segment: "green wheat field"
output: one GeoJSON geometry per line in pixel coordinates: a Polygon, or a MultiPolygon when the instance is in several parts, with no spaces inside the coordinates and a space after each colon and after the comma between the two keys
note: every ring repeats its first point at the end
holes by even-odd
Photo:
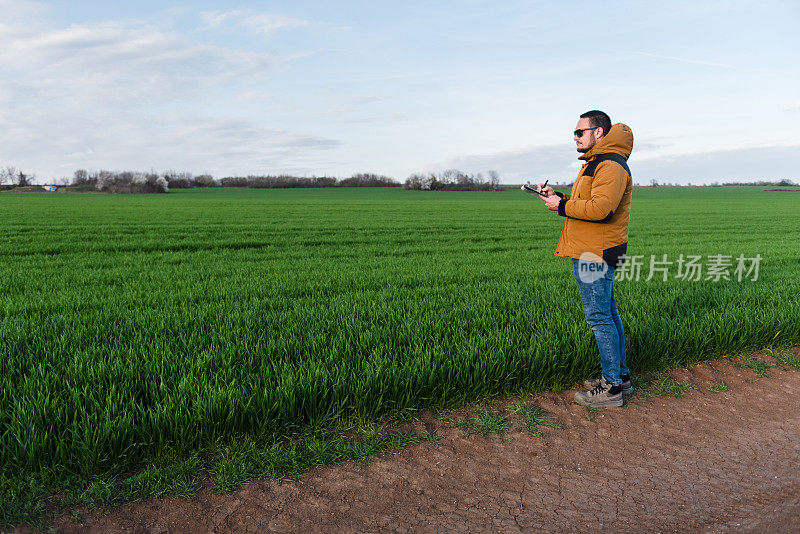
{"type": "MultiPolygon", "coordinates": [[[[501,395],[566,387],[599,371],[595,340],[585,323],[570,260],[553,256],[563,219],[523,192],[423,192],[384,187],[278,190],[176,190],[164,195],[0,194],[0,506],[3,525],[42,511],[41,498],[61,491],[70,496],[157,465],[193,465],[244,441],[266,449],[309,427],[374,421],[501,395]]],[[[641,279],[616,282],[617,303],[626,328],[629,366],[638,373],[773,345],[784,346],[800,342],[800,216],[800,193],[752,187],[641,187],[634,189],[628,254],[644,256],[641,279]],[[731,256],[730,280],[681,280],[673,263],[666,282],[661,274],[646,282],[651,254],[661,259],[692,255],[731,256]],[[761,256],[757,281],[735,279],[736,258],[761,256]]]]}

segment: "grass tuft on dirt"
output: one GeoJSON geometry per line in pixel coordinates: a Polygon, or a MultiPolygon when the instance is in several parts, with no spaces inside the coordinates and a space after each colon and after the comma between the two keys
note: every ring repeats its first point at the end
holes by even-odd
{"type": "Polygon", "coordinates": [[[779,363],[793,368],[799,370],[800,370],[800,357],[796,356],[788,351],[784,353],[777,356],[776,359],[779,363]]]}
{"type": "Polygon", "coordinates": [[[720,381],[715,383],[708,387],[707,386],[707,390],[713,393],[717,393],[728,390],[728,386],[725,384],[724,380],[720,380],[720,381]]]}
{"type": "Polygon", "coordinates": [[[543,434],[538,427],[542,426],[555,429],[559,428],[559,424],[555,418],[546,411],[540,407],[535,405],[528,405],[521,403],[516,403],[512,405],[512,412],[523,416],[528,429],[535,437],[539,437],[543,434]]]}
{"type": "Polygon", "coordinates": [[[509,431],[510,428],[506,421],[506,417],[496,412],[486,411],[479,411],[477,414],[477,429],[484,435],[501,435],[509,431]]]}
{"type": "Polygon", "coordinates": [[[679,398],[687,391],[695,387],[687,382],[678,382],[668,376],[664,376],[651,382],[645,384],[638,387],[636,394],[633,400],[646,400],[653,397],[668,396],[679,398]]]}
{"type": "Polygon", "coordinates": [[[775,367],[775,365],[769,364],[756,356],[742,356],[743,363],[736,362],[732,362],[732,366],[739,368],[747,368],[751,370],[761,377],[769,377],[768,369],[775,367]]]}

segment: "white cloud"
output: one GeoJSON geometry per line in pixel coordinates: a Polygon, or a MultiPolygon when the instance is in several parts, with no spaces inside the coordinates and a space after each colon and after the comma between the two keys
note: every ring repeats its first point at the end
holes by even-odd
{"type": "Polygon", "coordinates": [[[335,120],[338,123],[351,123],[355,124],[372,123],[392,123],[410,118],[410,115],[399,113],[393,113],[389,114],[366,116],[346,117],[335,120]]]}
{"type": "Polygon", "coordinates": [[[3,13],[3,21],[14,21],[25,18],[28,23],[32,17],[41,16],[46,10],[46,6],[40,2],[28,0],[0,0],[0,13],[3,13]]]}
{"type": "Polygon", "coordinates": [[[270,91],[262,90],[257,90],[250,89],[239,92],[236,98],[239,102],[258,101],[268,101],[272,97],[272,93],[270,91]]]}
{"type": "Polygon", "coordinates": [[[389,97],[385,96],[370,94],[366,94],[362,95],[353,95],[347,98],[350,102],[356,105],[367,104],[375,103],[384,101],[389,99],[389,97]]]}
{"type": "MultiPolygon", "coordinates": [[[[214,119],[176,113],[170,113],[161,117],[127,123],[123,121],[104,122],[97,119],[85,125],[87,134],[79,138],[70,134],[71,124],[53,124],[50,129],[53,134],[46,139],[39,139],[41,151],[37,160],[51,170],[54,177],[69,175],[77,168],[98,168],[145,170],[152,168],[211,172],[218,175],[243,174],[272,172],[276,169],[292,169],[310,172],[313,168],[313,159],[320,151],[338,147],[341,143],[336,140],[261,127],[249,121],[238,119],[214,119]]],[[[28,169],[32,165],[17,165],[28,169]]]]}
{"type": "Polygon", "coordinates": [[[48,30],[44,29],[23,35],[0,35],[0,70],[16,83],[18,97],[30,100],[34,97],[67,97],[73,102],[91,96],[93,106],[100,101],[138,100],[148,98],[169,99],[182,99],[194,88],[201,89],[240,77],[256,79],[283,68],[283,57],[272,54],[247,52],[189,41],[179,34],[165,32],[155,27],[137,26],[120,22],[103,22],[95,24],[72,25],[66,28],[48,30]]]}
{"type": "Polygon", "coordinates": [[[19,20],[6,20],[6,26],[0,29],[0,75],[4,80],[0,95],[0,164],[10,163],[31,170],[44,179],[70,174],[77,168],[174,168],[184,170],[213,170],[221,173],[266,172],[270,166],[304,168],[315,151],[333,148],[341,143],[336,140],[278,129],[260,124],[257,118],[217,118],[204,116],[217,113],[219,101],[249,100],[262,104],[271,97],[264,87],[270,77],[289,67],[290,57],[277,54],[245,51],[199,42],[192,35],[140,21],[108,21],[56,27],[24,23],[34,7],[24,12],[25,2],[18,2],[19,20]]]}
{"type": "Polygon", "coordinates": [[[201,17],[206,28],[218,28],[226,25],[230,25],[248,27],[267,35],[279,29],[290,28],[298,28],[308,26],[313,24],[309,21],[278,14],[266,14],[254,13],[244,10],[231,10],[229,11],[216,11],[202,12],[201,17]]]}
{"type": "Polygon", "coordinates": [[[317,117],[332,117],[339,116],[346,113],[353,111],[352,108],[343,107],[341,108],[336,108],[325,110],[320,112],[315,115],[317,117]]]}
{"type": "MultiPolygon", "coordinates": [[[[366,107],[372,107],[371,105],[389,100],[389,96],[383,96],[372,94],[357,94],[355,95],[347,95],[333,100],[344,104],[339,106],[330,108],[316,113],[315,116],[321,118],[331,118],[338,123],[370,123],[401,120],[410,117],[406,114],[400,113],[393,113],[373,114],[365,115],[361,108],[366,107]]],[[[327,94],[320,91],[319,94],[327,94]]]]}
{"type": "Polygon", "coordinates": [[[692,64],[728,68],[735,68],[731,65],[722,63],[708,61],[699,59],[687,58],[655,54],[641,51],[637,51],[636,54],[648,57],[692,64]]]}

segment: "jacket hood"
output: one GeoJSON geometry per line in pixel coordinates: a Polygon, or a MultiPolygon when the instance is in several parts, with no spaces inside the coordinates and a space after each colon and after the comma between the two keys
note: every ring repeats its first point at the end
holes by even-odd
{"type": "Polygon", "coordinates": [[[622,123],[617,123],[612,126],[607,134],[590,150],[578,158],[582,160],[589,160],[598,155],[612,153],[620,155],[627,160],[632,151],[634,141],[632,131],[628,126],[622,123]]]}

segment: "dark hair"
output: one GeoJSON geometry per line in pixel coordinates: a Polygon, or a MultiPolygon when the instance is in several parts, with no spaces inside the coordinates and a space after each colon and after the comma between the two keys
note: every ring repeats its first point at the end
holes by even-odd
{"type": "Polygon", "coordinates": [[[597,110],[592,110],[584,113],[580,115],[580,118],[589,118],[592,127],[602,127],[604,131],[603,136],[607,135],[612,125],[610,117],[605,113],[601,111],[597,110]]]}

